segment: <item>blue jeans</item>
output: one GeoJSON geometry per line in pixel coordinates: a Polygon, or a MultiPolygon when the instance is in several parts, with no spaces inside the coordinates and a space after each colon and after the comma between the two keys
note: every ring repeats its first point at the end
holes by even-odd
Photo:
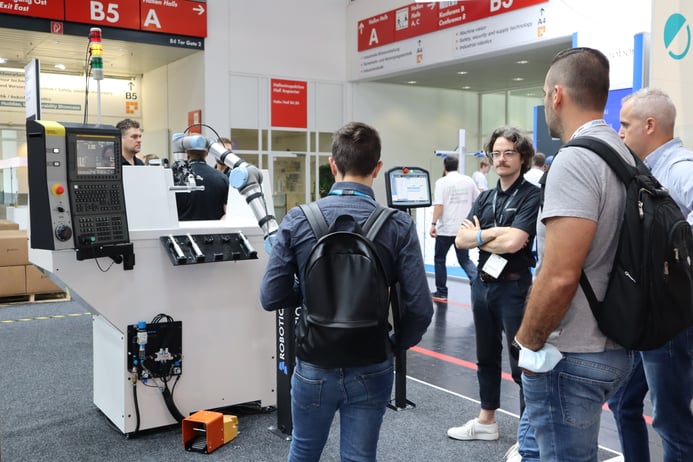
{"type": "MultiPolygon", "coordinates": [[[[434,264],[436,291],[442,295],[447,295],[448,291],[447,286],[447,275],[446,260],[447,254],[451,246],[454,246],[455,236],[447,236],[437,235],[435,239],[434,258],[434,264]]],[[[458,262],[468,276],[470,282],[477,278],[477,267],[469,258],[469,254],[467,249],[459,249],[455,247],[456,254],[458,262]]]]}
{"type": "Polygon", "coordinates": [[[339,410],[340,420],[340,453],[341,461],[375,461],[380,428],[387,404],[390,399],[394,378],[393,358],[384,362],[367,366],[337,369],[324,369],[298,359],[291,381],[291,406],[293,426],[292,437],[288,460],[292,462],[319,461],[323,449],[326,442],[335,413],[339,410]]]}
{"type": "Polygon", "coordinates": [[[643,401],[649,389],[654,411],[653,427],[663,440],[663,458],[665,462],[689,461],[693,459],[693,411],[691,411],[691,401],[693,397],[693,326],[689,328],[656,350],[645,351],[635,355],[633,372],[627,381],[609,401],[609,406],[614,414],[625,459],[630,462],[649,462],[648,432],[643,417],[643,401]]]}
{"type": "Polygon", "coordinates": [[[531,275],[528,270],[525,278],[515,281],[501,281],[485,283],[477,277],[472,283],[471,294],[476,341],[477,371],[481,408],[487,410],[494,410],[500,407],[503,340],[503,332],[505,332],[505,348],[508,354],[512,377],[520,387],[520,398],[521,412],[524,408],[522,389],[521,371],[517,365],[517,359],[513,354],[512,342],[522,321],[525,301],[531,282],[531,275]]]}
{"type": "Polygon", "coordinates": [[[526,406],[519,429],[519,450],[523,461],[562,462],[596,462],[598,454],[598,438],[602,406],[617,390],[629,375],[632,369],[633,353],[621,348],[598,353],[564,353],[564,357],[551,372],[543,373],[522,373],[522,380],[526,406]]]}

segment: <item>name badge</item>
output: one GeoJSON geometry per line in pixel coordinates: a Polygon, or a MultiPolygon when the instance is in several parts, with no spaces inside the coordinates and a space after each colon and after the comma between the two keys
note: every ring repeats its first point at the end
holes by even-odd
{"type": "Polygon", "coordinates": [[[495,278],[499,277],[507,263],[507,259],[495,254],[491,254],[487,261],[482,269],[484,272],[495,278]]]}

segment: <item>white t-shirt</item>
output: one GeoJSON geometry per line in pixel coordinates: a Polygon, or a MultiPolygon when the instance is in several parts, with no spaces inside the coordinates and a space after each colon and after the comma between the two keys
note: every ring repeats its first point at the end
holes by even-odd
{"type": "Polygon", "coordinates": [[[463,175],[454,170],[436,181],[433,205],[443,205],[443,210],[437,225],[437,234],[445,236],[455,236],[459,228],[471,209],[473,203],[479,195],[479,191],[473,179],[467,175],[463,175]]]}
{"type": "Polygon", "coordinates": [[[481,171],[477,171],[473,173],[472,177],[477,186],[480,191],[483,191],[488,189],[488,182],[486,177],[481,171]]]}
{"type": "Polygon", "coordinates": [[[544,174],[544,170],[536,167],[533,167],[524,174],[524,178],[529,182],[533,184],[538,187],[540,187],[539,181],[544,174]]]}

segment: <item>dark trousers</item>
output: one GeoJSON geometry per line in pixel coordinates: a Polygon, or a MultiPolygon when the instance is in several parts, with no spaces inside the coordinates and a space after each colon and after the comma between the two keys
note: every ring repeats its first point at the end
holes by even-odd
{"type": "Polygon", "coordinates": [[[477,370],[481,405],[481,409],[494,410],[500,407],[501,378],[502,368],[502,353],[504,346],[508,355],[513,380],[520,386],[520,396],[521,412],[524,412],[524,397],[522,391],[521,371],[517,364],[517,359],[512,353],[512,342],[520,326],[524,311],[525,300],[531,284],[531,273],[527,270],[527,275],[516,281],[498,281],[486,283],[477,278],[472,282],[471,293],[476,338],[477,370]],[[505,346],[503,342],[503,333],[505,333],[505,346]]]}
{"type": "MultiPolygon", "coordinates": [[[[447,286],[447,275],[446,260],[447,254],[451,246],[454,246],[455,236],[446,236],[438,235],[435,239],[434,262],[436,291],[442,295],[447,295],[448,291],[447,286]]],[[[470,260],[468,250],[466,249],[459,249],[455,248],[457,259],[460,265],[464,270],[468,276],[470,282],[477,278],[477,269],[475,264],[470,260]]]]}

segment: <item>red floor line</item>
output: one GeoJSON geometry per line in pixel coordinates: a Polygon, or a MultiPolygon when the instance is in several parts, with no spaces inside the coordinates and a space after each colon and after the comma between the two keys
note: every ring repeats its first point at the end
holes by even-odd
{"type": "Polygon", "coordinates": [[[433,297],[433,301],[437,304],[445,304],[453,306],[457,306],[462,307],[467,309],[471,309],[472,307],[471,305],[463,303],[456,302],[452,302],[448,300],[444,300],[433,297]]]}
{"type": "MultiPolygon", "coordinates": [[[[434,358],[475,371],[477,370],[477,365],[471,362],[433,351],[416,346],[410,348],[409,350],[434,358]]],[[[504,380],[513,381],[512,375],[503,371],[501,375],[504,380]]],[[[644,414],[644,418],[647,424],[652,425],[652,417],[644,414]]],[[[602,408],[610,412],[608,407],[605,403],[602,408]]]]}

